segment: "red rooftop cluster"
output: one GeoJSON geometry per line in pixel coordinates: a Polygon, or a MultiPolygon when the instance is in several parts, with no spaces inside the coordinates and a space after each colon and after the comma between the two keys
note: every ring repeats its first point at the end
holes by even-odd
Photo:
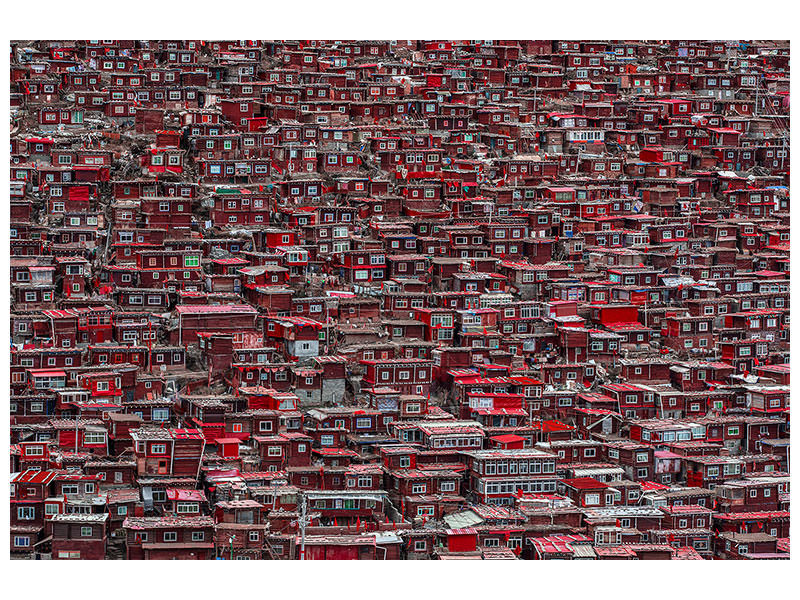
{"type": "Polygon", "coordinates": [[[11,359],[11,554],[17,558],[88,559],[591,559],[787,559],[789,552],[789,42],[758,41],[167,41],[82,40],[11,43],[11,359]]]}

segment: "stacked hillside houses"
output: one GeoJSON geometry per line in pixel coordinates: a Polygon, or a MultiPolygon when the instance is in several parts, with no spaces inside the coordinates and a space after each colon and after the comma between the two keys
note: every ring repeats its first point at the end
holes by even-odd
{"type": "Polygon", "coordinates": [[[787,559],[789,555],[789,42],[774,41],[438,41],[55,40],[11,42],[10,374],[11,555],[19,559],[523,559],[787,559]]]}

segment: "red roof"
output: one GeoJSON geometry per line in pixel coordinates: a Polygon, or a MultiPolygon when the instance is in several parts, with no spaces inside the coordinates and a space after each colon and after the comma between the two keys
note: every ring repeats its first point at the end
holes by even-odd
{"type": "Polygon", "coordinates": [[[575,429],[575,427],[564,423],[557,420],[551,420],[549,421],[544,421],[541,428],[543,432],[567,431],[575,429]]]}
{"type": "Polygon", "coordinates": [[[41,471],[30,469],[18,474],[11,479],[11,483],[41,483],[45,484],[50,482],[56,477],[58,473],[54,471],[41,471]]]}
{"type": "Polygon", "coordinates": [[[649,481],[642,481],[641,484],[642,491],[644,492],[648,491],[665,490],[669,489],[669,486],[661,483],[649,481]]]}
{"type": "Polygon", "coordinates": [[[636,553],[630,548],[626,546],[595,546],[594,549],[598,556],[624,556],[635,557],[636,553]]]}
{"type": "Polygon", "coordinates": [[[604,489],[610,487],[609,485],[593,478],[587,477],[583,477],[581,478],[562,479],[561,482],[567,486],[577,490],[589,490],[604,489]]]}
{"type": "Polygon", "coordinates": [[[731,133],[739,135],[741,135],[743,131],[739,131],[735,129],[729,128],[719,127],[721,128],[714,128],[708,127],[707,130],[712,132],[719,133],[731,133]]]}
{"type": "Polygon", "coordinates": [[[235,304],[233,305],[180,305],[176,307],[176,311],[180,314],[205,314],[228,313],[258,314],[257,310],[251,306],[246,304],[235,304]]]}
{"type": "Polygon", "coordinates": [[[519,409],[509,408],[497,408],[495,409],[473,409],[474,412],[479,415],[494,416],[510,415],[513,416],[524,416],[528,413],[524,409],[518,408],[519,409]]]}
{"type": "Polygon", "coordinates": [[[790,511],[760,511],[758,512],[725,513],[719,513],[714,515],[714,519],[729,520],[746,520],[768,519],[781,518],[790,518],[790,511]]]}
{"type": "Polygon", "coordinates": [[[446,534],[449,536],[476,535],[478,533],[476,529],[472,528],[463,528],[461,529],[451,529],[446,531],[446,534]]]}
{"type": "Polygon", "coordinates": [[[244,259],[235,257],[225,258],[214,259],[211,261],[212,263],[228,265],[245,264],[249,264],[249,261],[244,259]]]}
{"type": "Polygon", "coordinates": [[[198,429],[172,429],[171,431],[173,438],[178,439],[204,439],[202,432],[198,429]]]}
{"type": "Polygon", "coordinates": [[[502,443],[510,443],[522,441],[526,439],[516,434],[505,434],[496,436],[489,438],[493,441],[496,441],[502,443]]]}
{"type": "Polygon", "coordinates": [[[205,493],[201,490],[177,488],[168,488],[166,491],[167,500],[178,501],[184,501],[205,502],[206,498],[205,493]]]}
{"type": "Polygon", "coordinates": [[[66,377],[66,372],[62,370],[35,369],[34,369],[28,369],[33,377],[57,377],[59,376],[66,377]]]}
{"type": "Polygon", "coordinates": [[[357,457],[358,453],[352,450],[341,448],[316,448],[312,449],[312,453],[317,454],[324,456],[346,456],[357,457]]]}

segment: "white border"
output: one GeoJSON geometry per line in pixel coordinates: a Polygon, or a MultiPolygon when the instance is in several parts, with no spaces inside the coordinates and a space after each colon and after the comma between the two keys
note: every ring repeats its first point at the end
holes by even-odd
{"type": "MultiPolygon", "coordinates": [[[[396,0],[388,3],[303,0],[288,3],[136,1],[101,2],[40,0],[19,2],[3,8],[4,39],[203,39],[634,39],[791,39],[797,20],[795,3],[711,2],[497,2],[491,3],[396,0]]],[[[204,599],[243,596],[282,598],[427,598],[510,597],[514,598],[629,597],[717,597],[733,593],[737,597],[765,598],[773,594],[788,598],[797,593],[791,561],[681,561],[646,563],[621,561],[547,562],[484,561],[479,565],[465,561],[400,561],[388,563],[316,562],[312,565],[293,561],[284,563],[215,561],[213,565],[159,562],[146,566],[136,562],[8,561],[8,535],[3,535],[3,584],[6,598],[82,598],[94,595],[144,600],[181,599],[200,593],[204,599]]],[[[3,281],[9,282],[8,251],[2,251],[3,281]]],[[[8,390],[8,371],[3,369],[0,389],[8,390]]],[[[3,90],[9,90],[7,67],[2,73],[3,90]]],[[[8,524],[9,503],[2,503],[4,522],[8,524]]],[[[0,299],[8,314],[9,298],[6,292],[0,299]]],[[[4,189],[8,190],[8,170],[3,167],[4,189]]],[[[3,321],[3,334],[8,335],[8,318],[3,321]]],[[[8,209],[3,214],[7,230],[8,209]]]]}

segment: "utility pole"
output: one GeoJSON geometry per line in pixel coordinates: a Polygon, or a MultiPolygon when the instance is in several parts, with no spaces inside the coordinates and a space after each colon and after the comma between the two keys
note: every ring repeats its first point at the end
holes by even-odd
{"type": "Polygon", "coordinates": [[[75,427],[75,452],[77,455],[78,451],[78,447],[79,425],[81,409],[79,405],[78,407],[78,413],[76,414],[75,427]]]}
{"type": "Polygon", "coordinates": [[[528,398],[529,418],[529,427],[533,427],[533,400],[532,398],[528,398]]]}
{"type": "Polygon", "coordinates": [[[784,162],[786,154],[786,134],[784,133],[782,137],[782,145],[781,166],[782,171],[784,167],[784,162]]]}
{"type": "Polygon", "coordinates": [[[304,493],[301,498],[301,512],[299,522],[301,537],[300,560],[305,560],[305,531],[307,523],[306,513],[306,509],[307,499],[304,493]]]}
{"type": "Polygon", "coordinates": [[[759,96],[760,80],[758,75],[755,75],[756,81],[756,91],[755,104],[754,108],[755,116],[758,116],[758,104],[759,96]]]}
{"type": "Polygon", "coordinates": [[[148,314],[148,370],[152,375],[152,370],[153,366],[152,361],[152,322],[150,317],[148,314]]]}
{"type": "Polygon", "coordinates": [[[332,350],[331,346],[332,344],[332,339],[330,339],[331,333],[331,328],[330,324],[331,320],[330,313],[330,307],[329,303],[328,298],[324,299],[326,310],[326,323],[325,327],[326,345],[326,350],[325,354],[328,355],[332,350]]]}

